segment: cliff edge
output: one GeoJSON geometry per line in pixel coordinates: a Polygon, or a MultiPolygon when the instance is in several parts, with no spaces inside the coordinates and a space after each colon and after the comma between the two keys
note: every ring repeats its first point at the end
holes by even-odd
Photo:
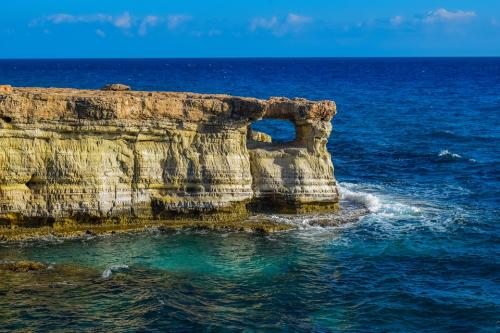
{"type": "Polygon", "coordinates": [[[95,90],[24,88],[0,87],[0,225],[8,226],[51,225],[55,223],[93,223],[111,220],[163,220],[183,218],[204,219],[235,218],[252,210],[268,209],[281,212],[298,212],[335,209],[338,204],[338,193],[331,158],[325,147],[331,131],[331,121],[336,112],[335,104],[330,101],[313,102],[303,99],[271,98],[267,100],[220,95],[162,92],[145,92],[122,90],[95,90]],[[272,143],[268,135],[251,131],[250,124],[262,118],[287,119],[296,126],[296,140],[288,143],[272,143]]]}

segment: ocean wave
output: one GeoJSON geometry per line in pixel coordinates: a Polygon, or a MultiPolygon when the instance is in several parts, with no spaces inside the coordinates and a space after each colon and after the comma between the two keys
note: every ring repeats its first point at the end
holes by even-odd
{"type": "Polygon", "coordinates": [[[339,187],[342,199],[345,200],[363,205],[371,213],[381,215],[388,217],[401,217],[410,215],[412,216],[421,212],[420,208],[400,202],[396,199],[384,194],[375,192],[373,193],[363,189],[363,185],[348,183],[340,183],[339,187]]]}
{"type": "Polygon", "coordinates": [[[457,211],[456,207],[452,209],[441,207],[432,202],[427,202],[420,199],[413,199],[409,196],[397,194],[383,186],[376,186],[368,184],[363,184],[341,183],[339,187],[343,200],[349,201],[353,200],[359,204],[363,204],[370,213],[360,218],[360,223],[356,224],[356,228],[363,227],[358,230],[373,233],[381,237],[399,237],[410,232],[418,232],[424,230],[441,233],[452,228],[461,217],[462,219],[465,213],[457,211]]]}
{"type": "Polygon", "coordinates": [[[277,223],[288,224],[293,226],[300,230],[316,231],[320,232],[334,228],[344,228],[348,225],[354,224],[369,212],[364,207],[348,207],[347,210],[344,206],[340,211],[336,212],[311,214],[312,213],[294,215],[284,214],[276,214],[253,217],[256,218],[265,218],[277,223]]]}
{"type": "MultiPolygon", "coordinates": [[[[439,152],[438,157],[446,161],[453,161],[465,159],[459,154],[453,153],[446,149],[444,149],[439,152]]],[[[474,159],[470,159],[466,158],[467,161],[475,163],[477,161],[474,159]]]]}
{"type": "Polygon", "coordinates": [[[120,264],[115,264],[117,265],[112,265],[108,267],[103,271],[101,276],[102,276],[103,279],[106,279],[112,276],[113,272],[122,271],[120,270],[128,269],[129,267],[128,265],[120,264]]]}
{"type": "Polygon", "coordinates": [[[368,211],[372,213],[376,212],[380,210],[382,206],[379,197],[373,194],[367,192],[359,191],[355,191],[353,188],[356,186],[354,184],[350,184],[344,183],[346,184],[339,184],[339,188],[342,199],[358,204],[363,205],[368,211]]]}
{"type": "Polygon", "coordinates": [[[435,131],[430,131],[428,135],[437,139],[452,140],[458,142],[465,142],[478,141],[486,143],[493,142],[496,138],[492,136],[487,136],[468,134],[459,134],[455,132],[448,130],[433,130],[435,131]]]}
{"type": "Polygon", "coordinates": [[[341,198],[341,208],[338,212],[319,214],[289,215],[270,215],[265,217],[275,222],[291,224],[300,229],[307,230],[344,229],[354,227],[361,221],[369,221],[381,223],[391,223],[402,220],[413,220],[422,216],[422,209],[414,205],[407,204],[404,199],[395,197],[384,193],[383,187],[349,183],[340,183],[339,187],[341,198]]]}
{"type": "Polygon", "coordinates": [[[441,150],[438,156],[441,157],[453,159],[460,159],[463,157],[460,155],[455,153],[451,153],[449,150],[445,149],[446,150],[441,150]]]}
{"type": "Polygon", "coordinates": [[[260,216],[256,216],[257,219],[262,218],[269,219],[278,223],[284,223],[292,225],[300,230],[314,231],[321,232],[331,230],[344,230],[359,227],[360,223],[372,225],[380,230],[384,229],[389,232],[390,225],[396,226],[401,221],[406,221],[403,223],[411,223],[416,220],[423,217],[423,210],[419,207],[406,203],[406,199],[393,196],[386,193],[383,186],[348,183],[339,183],[340,196],[341,196],[340,204],[341,208],[338,212],[311,214],[287,215],[276,214],[260,216]]]}

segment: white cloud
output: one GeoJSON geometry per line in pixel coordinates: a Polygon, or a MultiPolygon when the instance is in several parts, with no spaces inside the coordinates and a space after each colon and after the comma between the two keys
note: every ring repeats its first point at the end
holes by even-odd
{"type": "Polygon", "coordinates": [[[465,21],[470,19],[476,17],[476,13],[473,11],[466,11],[460,10],[454,11],[450,11],[444,8],[440,8],[433,11],[428,12],[424,18],[422,22],[430,24],[438,22],[454,22],[465,21]]]}
{"type": "Polygon", "coordinates": [[[101,13],[89,15],[73,15],[65,13],[60,13],[47,16],[43,18],[37,19],[31,22],[30,26],[40,25],[46,23],[57,24],[55,25],[64,24],[89,23],[111,23],[118,28],[127,29],[132,26],[132,18],[128,12],[124,12],[124,13],[120,15],[115,17],[101,13]]]}
{"type": "Polygon", "coordinates": [[[311,17],[299,15],[293,13],[289,13],[287,17],[287,23],[293,26],[298,26],[306,24],[312,21],[311,17]]]}
{"type": "Polygon", "coordinates": [[[292,13],[289,13],[286,18],[280,19],[275,16],[269,17],[271,18],[257,17],[253,18],[250,23],[250,31],[254,32],[258,30],[266,30],[270,31],[275,35],[280,36],[285,34],[289,32],[296,32],[300,30],[303,26],[312,22],[312,18],[292,13]]]}
{"type": "MultiPolygon", "coordinates": [[[[166,24],[169,30],[174,30],[192,19],[192,17],[188,15],[183,15],[179,14],[162,17],[154,15],[150,15],[142,17],[134,17],[128,12],[121,13],[123,14],[113,16],[100,13],[89,15],[75,15],[64,13],[60,13],[38,18],[30,22],[29,27],[43,26],[50,24],[56,25],[67,24],[76,24],[80,23],[91,24],[108,24],[125,31],[137,27],[139,36],[145,36],[148,32],[150,28],[157,26],[160,24],[166,24]]],[[[101,33],[97,33],[97,29],[95,34],[102,35],[101,33]]]]}
{"type": "Polygon", "coordinates": [[[398,15],[393,17],[390,20],[391,25],[395,26],[399,26],[404,23],[405,19],[403,16],[398,15]]]}
{"type": "Polygon", "coordinates": [[[43,25],[47,23],[58,25],[63,24],[71,24],[84,23],[88,24],[93,23],[98,23],[102,24],[106,23],[111,24],[121,29],[128,29],[132,27],[133,23],[133,19],[127,11],[122,14],[114,17],[115,16],[100,13],[89,15],[73,15],[65,13],[60,13],[51,15],[33,20],[29,25],[30,27],[36,26],[43,25]]]}
{"type": "Polygon", "coordinates": [[[74,23],[78,22],[80,18],[72,15],[62,13],[60,14],[51,15],[47,17],[47,21],[48,21],[55,24],[68,23],[74,23]]]}
{"type": "Polygon", "coordinates": [[[251,22],[250,27],[251,31],[255,31],[260,28],[263,29],[271,29],[277,26],[278,22],[278,20],[276,16],[272,16],[274,17],[268,19],[261,17],[254,18],[251,22]]]}
{"type": "Polygon", "coordinates": [[[115,26],[120,28],[127,29],[131,27],[132,25],[132,19],[129,13],[127,12],[126,12],[114,19],[114,22],[113,22],[115,26]]]}
{"type": "Polygon", "coordinates": [[[198,31],[192,31],[191,34],[192,36],[199,37],[199,38],[207,36],[208,37],[216,37],[221,35],[224,33],[220,30],[216,29],[211,29],[207,31],[202,31],[196,30],[198,31]]]}
{"type": "Polygon", "coordinates": [[[111,22],[113,18],[109,15],[102,14],[84,15],[74,15],[63,13],[58,13],[34,20],[30,23],[30,27],[31,26],[39,25],[48,22],[48,23],[57,24],[80,23],[91,23],[96,22],[100,23],[111,22]]]}
{"type": "Polygon", "coordinates": [[[153,27],[157,25],[159,21],[160,20],[158,16],[157,16],[149,15],[151,16],[147,16],[141,21],[139,29],[139,35],[144,36],[147,34],[149,27],[153,27]]]}
{"type": "Polygon", "coordinates": [[[98,34],[98,36],[103,38],[106,37],[106,33],[102,30],[100,29],[96,29],[95,32],[97,36],[98,34]]]}
{"type": "Polygon", "coordinates": [[[167,26],[169,30],[173,30],[175,29],[184,23],[189,21],[193,18],[192,17],[188,15],[183,15],[179,14],[177,15],[171,15],[167,17],[167,26]]]}
{"type": "MultiPolygon", "coordinates": [[[[388,19],[377,20],[376,25],[383,27],[389,25],[393,27],[400,28],[398,27],[405,28],[412,27],[416,28],[423,25],[430,25],[440,23],[446,23],[451,24],[464,23],[476,17],[476,13],[473,11],[465,11],[461,10],[451,11],[444,8],[441,8],[427,12],[425,15],[415,15],[407,17],[399,15],[394,16],[388,19]]],[[[363,22],[358,28],[370,26],[367,22],[363,22]]]]}

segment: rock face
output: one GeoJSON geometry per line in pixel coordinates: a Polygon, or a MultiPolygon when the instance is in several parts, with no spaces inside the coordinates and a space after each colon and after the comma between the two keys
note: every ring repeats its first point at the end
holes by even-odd
{"type": "Polygon", "coordinates": [[[272,98],[268,100],[227,96],[184,93],[117,91],[100,91],[64,89],[14,88],[0,89],[0,223],[28,224],[72,219],[77,222],[110,219],[167,219],[182,216],[199,217],[205,214],[224,213],[233,216],[264,206],[268,209],[299,211],[337,208],[338,194],[331,159],[326,147],[331,128],[331,120],[336,111],[335,104],[329,101],[313,102],[301,99],[272,98]],[[249,124],[263,118],[288,119],[296,125],[297,141],[283,144],[272,143],[268,135],[250,132],[249,124]]]}
{"type": "Polygon", "coordinates": [[[130,91],[131,89],[131,87],[123,84],[109,84],[105,86],[100,90],[107,91],[130,91]]]}

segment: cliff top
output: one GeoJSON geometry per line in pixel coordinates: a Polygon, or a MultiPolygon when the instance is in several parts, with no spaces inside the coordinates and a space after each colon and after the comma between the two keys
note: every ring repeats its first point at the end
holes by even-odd
{"type": "Polygon", "coordinates": [[[271,118],[288,119],[294,121],[309,120],[330,121],[336,112],[335,102],[329,101],[311,101],[299,98],[291,99],[280,97],[273,97],[267,100],[218,94],[202,94],[182,92],[154,92],[126,90],[128,86],[116,85],[118,89],[113,89],[111,85],[106,86],[105,90],[85,90],[66,88],[18,88],[0,84],[0,117],[16,122],[72,119],[96,121],[103,120],[140,120],[159,119],[196,122],[217,122],[225,119],[240,120],[256,120],[262,118],[271,118]]]}

